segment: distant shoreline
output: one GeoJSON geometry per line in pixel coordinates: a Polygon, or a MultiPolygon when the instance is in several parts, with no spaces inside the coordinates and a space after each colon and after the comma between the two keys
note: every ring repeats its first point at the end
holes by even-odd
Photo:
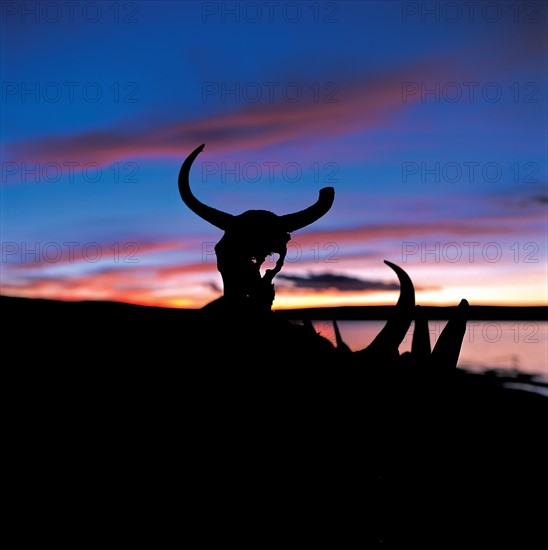
{"type": "MultiPolygon", "coordinates": [[[[191,317],[198,313],[201,309],[179,308],[140,305],[121,302],[105,301],[69,301],[16,297],[0,295],[0,305],[4,308],[17,307],[46,308],[50,307],[63,308],[108,309],[112,310],[137,312],[154,316],[161,312],[170,315],[183,315],[191,317]]],[[[397,306],[346,306],[281,309],[273,308],[277,316],[290,320],[302,320],[379,321],[385,320],[391,316],[397,306]]],[[[500,306],[470,305],[467,310],[467,316],[468,320],[485,321],[548,321],[548,306],[500,306]]],[[[421,314],[429,320],[447,320],[456,311],[456,306],[421,306],[421,314]]]]}

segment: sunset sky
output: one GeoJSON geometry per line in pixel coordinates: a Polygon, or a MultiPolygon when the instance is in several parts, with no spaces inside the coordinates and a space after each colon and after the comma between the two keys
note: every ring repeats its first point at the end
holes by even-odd
{"type": "Polygon", "coordinates": [[[109,300],[176,307],[200,307],[219,296],[223,289],[212,249],[223,233],[192,213],[180,200],[176,180],[181,163],[200,143],[207,145],[191,169],[191,185],[197,197],[212,206],[236,214],[249,209],[266,209],[282,215],[314,203],[321,187],[334,186],[336,195],[332,210],[315,224],[292,234],[288,257],[276,283],[276,308],[396,303],[398,281],[383,259],[402,266],[415,282],[418,304],[455,305],[464,297],[472,304],[545,305],[547,300],[547,5],[542,2],[280,2],[3,2],[1,25],[1,243],[1,294],[68,300],[109,300]]]}

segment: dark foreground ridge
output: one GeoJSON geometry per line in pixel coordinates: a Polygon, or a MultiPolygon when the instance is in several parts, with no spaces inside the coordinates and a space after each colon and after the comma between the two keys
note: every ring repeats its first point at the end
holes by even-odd
{"type": "MultiPolygon", "coordinates": [[[[64,301],[0,296],[0,305],[11,313],[20,314],[15,311],[24,308],[49,308],[49,312],[58,312],[63,314],[71,308],[85,309],[92,313],[96,311],[100,315],[109,310],[124,318],[147,320],[182,320],[190,321],[199,316],[199,310],[188,308],[173,308],[146,306],[110,301],[64,301]]],[[[293,320],[351,320],[362,321],[387,319],[394,310],[396,306],[336,306],[332,307],[298,308],[277,310],[276,315],[282,318],[293,320]]],[[[481,306],[469,305],[467,319],[485,321],[493,320],[503,321],[532,320],[544,321],[548,320],[548,306],[481,306]]],[[[452,306],[421,306],[422,311],[429,320],[446,320],[456,308],[452,306]]]]}
{"type": "Polygon", "coordinates": [[[502,543],[519,549],[544,538],[547,452],[545,442],[548,399],[538,394],[505,387],[493,377],[468,374],[459,369],[443,372],[330,351],[295,360],[295,350],[281,342],[261,350],[261,342],[250,342],[250,354],[233,356],[229,340],[257,335],[242,316],[225,327],[230,338],[219,338],[219,331],[203,335],[199,312],[96,302],[72,303],[2,297],[0,301],[7,330],[3,342],[15,352],[4,356],[4,363],[21,381],[9,390],[15,403],[12,416],[18,439],[14,451],[21,469],[19,498],[24,500],[31,488],[36,508],[50,509],[53,498],[78,504],[58,522],[88,525],[90,515],[103,524],[123,525],[129,539],[160,547],[189,523],[205,534],[222,531],[227,540],[253,546],[325,543],[333,548],[352,547],[368,543],[386,547],[490,547],[502,543]]]}

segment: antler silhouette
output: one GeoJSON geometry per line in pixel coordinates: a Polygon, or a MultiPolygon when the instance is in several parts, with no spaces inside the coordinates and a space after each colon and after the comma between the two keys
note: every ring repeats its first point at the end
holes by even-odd
{"type": "Polygon", "coordinates": [[[415,306],[415,293],[413,284],[407,273],[400,267],[390,262],[384,262],[396,272],[400,283],[400,296],[396,305],[396,311],[370,345],[355,353],[369,362],[377,362],[381,361],[428,369],[433,368],[451,370],[456,367],[466,328],[468,302],[464,298],[460,303],[457,310],[444,328],[433,350],[431,351],[428,326],[428,322],[420,306],[415,306]],[[410,326],[414,317],[415,325],[413,334],[411,351],[400,355],[398,349],[410,326]]]}

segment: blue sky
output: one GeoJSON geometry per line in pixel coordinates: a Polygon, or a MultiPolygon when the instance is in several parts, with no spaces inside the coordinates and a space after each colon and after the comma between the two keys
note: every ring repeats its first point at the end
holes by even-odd
{"type": "Polygon", "coordinates": [[[546,303],[547,106],[546,101],[547,35],[545,4],[496,2],[471,4],[460,2],[76,2],[72,13],[64,2],[3,2],[2,7],[1,62],[2,76],[2,179],[1,186],[2,294],[65,299],[104,299],[197,308],[219,295],[220,277],[207,251],[222,235],[185,208],[178,194],[176,180],[181,161],[200,143],[207,144],[191,172],[194,192],[204,201],[235,214],[254,207],[282,213],[308,206],[324,185],[334,185],[337,196],[332,210],[314,225],[292,236],[299,258],[285,266],[284,273],[301,276],[337,274],[364,280],[363,293],[316,283],[295,288],[282,279],[277,286],[277,306],[393,303],[395,293],[369,289],[368,281],[394,282],[382,259],[389,259],[407,269],[418,287],[418,299],[431,304],[453,303],[466,296],[472,303],[546,303]],[[450,250],[462,254],[457,262],[450,250]]]}

